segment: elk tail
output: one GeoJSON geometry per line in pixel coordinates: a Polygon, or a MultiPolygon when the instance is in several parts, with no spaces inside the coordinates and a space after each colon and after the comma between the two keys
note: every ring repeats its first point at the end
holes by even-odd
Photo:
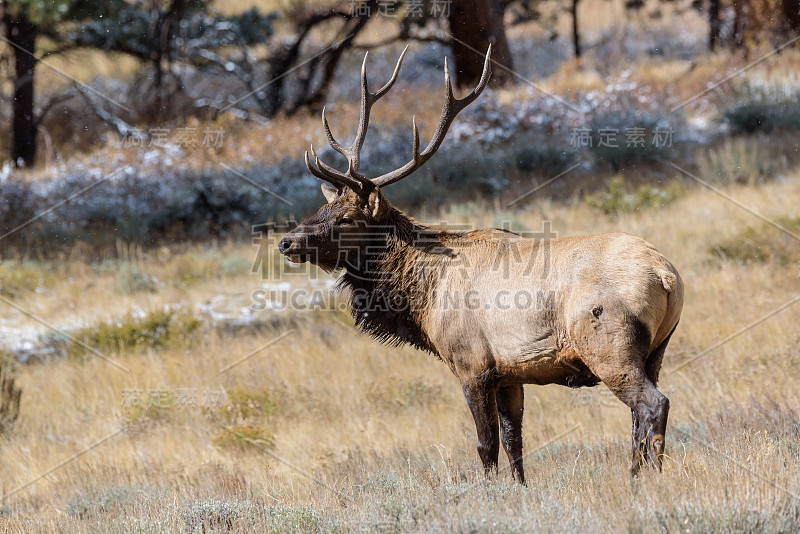
{"type": "Polygon", "coordinates": [[[656,269],[656,273],[659,277],[661,281],[662,285],[668,294],[671,294],[675,289],[678,282],[677,276],[671,270],[664,268],[656,269]]]}

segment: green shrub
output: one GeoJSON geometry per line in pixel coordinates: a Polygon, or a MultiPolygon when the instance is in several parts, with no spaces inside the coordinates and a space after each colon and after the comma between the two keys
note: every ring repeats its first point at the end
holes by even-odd
{"type": "Polygon", "coordinates": [[[779,130],[800,130],[800,93],[796,86],[780,83],[757,80],[745,80],[733,86],[729,94],[723,98],[719,105],[722,110],[723,119],[729,126],[731,131],[736,134],[751,134],[759,132],[769,132],[779,130]]]}
{"type": "Polygon", "coordinates": [[[788,105],[784,103],[746,102],[736,106],[724,113],[724,120],[730,126],[732,133],[746,133],[765,132],[783,128],[800,128],[800,104],[788,105]]]}
{"type": "Polygon", "coordinates": [[[234,498],[210,499],[193,502],[184,507],[183,515],[189,532],[227,532],[225,531],[278,533],[289,532],[319,532],[322,522],[322,517],[319,511],[308,505],[289,506],[281,505],[264,507],[252,501],[234,498]]]}
{"type": "Polygon", "coordinates": [[[607,214],[630,213],[645,209],[660,208],[674,201],[685,193],[683,186],[677,181],[672,182],[661,188],[647,184],[640,185],[634,193],[629,193],[623,176],[617,174],[609,183],[607,191],[586,195],[585,202],[588,206],[602,210],[607,214]]]}
{"type": "Polygon", "coordinates": [[[190,532],[211,532],[230,531],[236,526],[246,526],[252,524],[258,514],[258,507],[252,502],[235,498],[229,498],[224,500],[212,499],[195,502],[186,507],[183,514],[190,532]]]}
{"type": "Polygon", "coordinates": [[[155,279],[146,273],[129,263],[123,263],[120,268],[115,281],[114,287],[115,291],[121,294],[133,294],[143,292],[151,292],[156,290],[157,286],[155,279]]]}
{"type": "Polygon", "coordinates": [[[748,137],[738,137],[726,139],[712,148],[699,154],[696,160],[700,177],[710,182],[726,184],[735,183],[752,185],[769,181],[775,174],[789,167],[788,157],[781,153],[782,147],[776,145],[775,141],[764,136],[756,138],[748,137]]]}
{"type": "Polygon", "coordinates": [[[227,390],[227,393],[230,403],[223,409],[227,411],[233,420],[251,420],[255,419],[259,420],[268,419],[274,412],[277,406],[277,397],[266,388],[254,389],[240,387],[227,390]]]}
{"type": "Polygon", "coordinates": [[[574,164],[578,158],[576,152],[549,145],[540,145],[532,142],[518,143],[512,147],[512,155],[517,169],[525,172],[548,177],[554,176],[562,172],[574,164]]]}
{"type": "MultiPolygon", "coordinates": [[[[141,317],[129,315],[117,321],[102,322],[75,330],[73,337],[102,352],[124,352],[130,349],[180,347],[188,345],[201,333],[202,322],[187,311],[163,310],[151,312],[141,317]]],[[[76,343],[70,343],[67,354],[85,356],[85,348],[76,343]]]]}
{"type": "Polygon", "coordinates": [[[308,505],[289,506],[285,505],[279,505],[265,508],[266,521],[269,532],[319,532],[322,521],[322,516],[316,509],[308,505]]]}
{"type": "Polygon", "coordinates": [[[246,424],[241,425],[236,425],[223,429],[217,436],[212,439],[213,443],[219,447],[224,448],[231,448],[240,450],[253,449],[273,448],[275,445],[275,440],[273,432],[263,424],[256,425],[246,424]]]}
{"type": "Polygon", "coordinates": [[[45,277],[42,276],[41,270],[26,262],[3,261],[0,265],[0,295],[10,299],[15,299],[27,292],[35,291],[39,287],[45,282],[45,277]]]}
{"type": "Polygon", "coordinates": [[[10,235],[4,242],[2,255],[33,254],[49,257],[68,251],[78,242],[88,242],[98,248],[117,252],[119,243],[134,244],[149,248],[155,243],[244,238],[254,222],[283,220],[288,217],[300,218],[318,208],[322,200],[317,179],[309,175],[301,158],[294,156],[278,164],[254,166],[240,170],[249,180],[238,179],[225,169],[197,170],[178,165],[153,171],[147,166],[126,166],[111,180],[97,182],[99,177],[107,174],[107,169],[80,167],[66,173],[51,173],[41,180],[30,181],[21,173],[13,173],[8,179],[0,181],[0,229],[10,230],[22,224],[28,224],[25,231],[10,235]],[[55,206],[48,215],[31,222],[41,206],[55,206]],[[82,197],[80,202],[67,202],[85,188],[92,188],[93,194],[82,197]],[[283,203],[264,189],[289,200],[283,203]],[[251,181],[264,187],[254,186],[251,181]]]}
{"type": "MultiPolygon", "coordinates": [[[[757,263],[776,262],[782,264],[787,264],[800,261],[800,240],[766,223],[758,227],[748,227],[733,237],[722,241],[711,247],[711,254],[721,259],[737,261],[743,263],[757,263]]],[[[776,222],[788,230],[796,234],[800,234],[800,217],[780,218],[776,222]]]]}
{"type": "Polygon", "coordinates": [[[660,140],[658,144],[653,141],[655,130],[667,131],[669,122],[666,117],[646,114],[639,114],[628,111],[615,111],[594,117],[590,125],[592,140],[591,153],[599,164],[617,170],[639,163],[663,161],[672,157],[676,152],[675,140],[660,140]]]}

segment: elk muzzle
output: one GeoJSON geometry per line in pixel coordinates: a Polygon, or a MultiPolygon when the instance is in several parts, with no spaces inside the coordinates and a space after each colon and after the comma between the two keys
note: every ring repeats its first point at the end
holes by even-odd
{"type": "Polygon", "coordinates": [[[278,244],[279,252],[285,256],[290,261],[294,263],[302,263],[311,260],[311,252],[307,247],[307,238],[303,235],[293,235],[293,231],[284,236],[278,244]]]}

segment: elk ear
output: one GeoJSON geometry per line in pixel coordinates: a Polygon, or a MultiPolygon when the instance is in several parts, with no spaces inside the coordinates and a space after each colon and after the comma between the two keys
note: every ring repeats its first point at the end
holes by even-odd
{"type": "Polygon", "coordinates": [[[389,211],[389,204],[378,188],[375,188],[370,194],[368,200],[369,208],[373,219],[380,220],[389,211]]]}
{"type": "Polygon", "coordinates": [[[321,186],[322,191],[328,203],[332,202],[337,196],[339,191],[335,188],[327,184],[323,183],[321,186]]]}

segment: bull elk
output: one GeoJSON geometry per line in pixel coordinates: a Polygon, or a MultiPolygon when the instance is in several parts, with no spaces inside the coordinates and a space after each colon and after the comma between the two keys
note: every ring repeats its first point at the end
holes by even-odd
{"type": "Polygon", "coordinates": [[[391,206],[382,189],[412,174],[436,153],[456,115],[480,95],[490,78],[490,47],[478,86],[462,100],[454,97],[445,60],[445,103],[434,135],[421,153],[419,132],[413,119],[412,158],[402,167],[371,179],[360,173],[360,154],[367,132],[371,108],[395,83],[405,52],[400,57],[389,81],[375,93],[368,91],[365,57],[362,67],[360,118],[354,143],[346,147],[334,139],[323,109],[322,122],[329,145],[347,158],[348,168],[344,173],[321,161],[313,147],[304,156],[310,173],[328,183],[321,186],[327,203],[280,240],[278,250],[294,263],[311,262],[328,272],[344,271],[338,284],[350,290],[350,304],[356,324],[380,341],[414,346],[432,353],[444,361],[459,380],[477,429],[479,455],[487,472],[496,470],[501,438],[515,478],[524,484],[522,445],[523,384],[560,384],[572,387],[595,386],[601,381],[632,411],[632,474],[646,464],[660,470],[670,401],[655,387],[664,354],[682,312],[684,286],[677,271],[651,244],[623,232],[545,240],[528,239],[504,230],[455,231],[424,225],[391,206]],[[545,295],[518,306],[492,306],[500,295],[545,295]],[[505,266],[502,275],[494,267],[500,262],[505,266]]]}

